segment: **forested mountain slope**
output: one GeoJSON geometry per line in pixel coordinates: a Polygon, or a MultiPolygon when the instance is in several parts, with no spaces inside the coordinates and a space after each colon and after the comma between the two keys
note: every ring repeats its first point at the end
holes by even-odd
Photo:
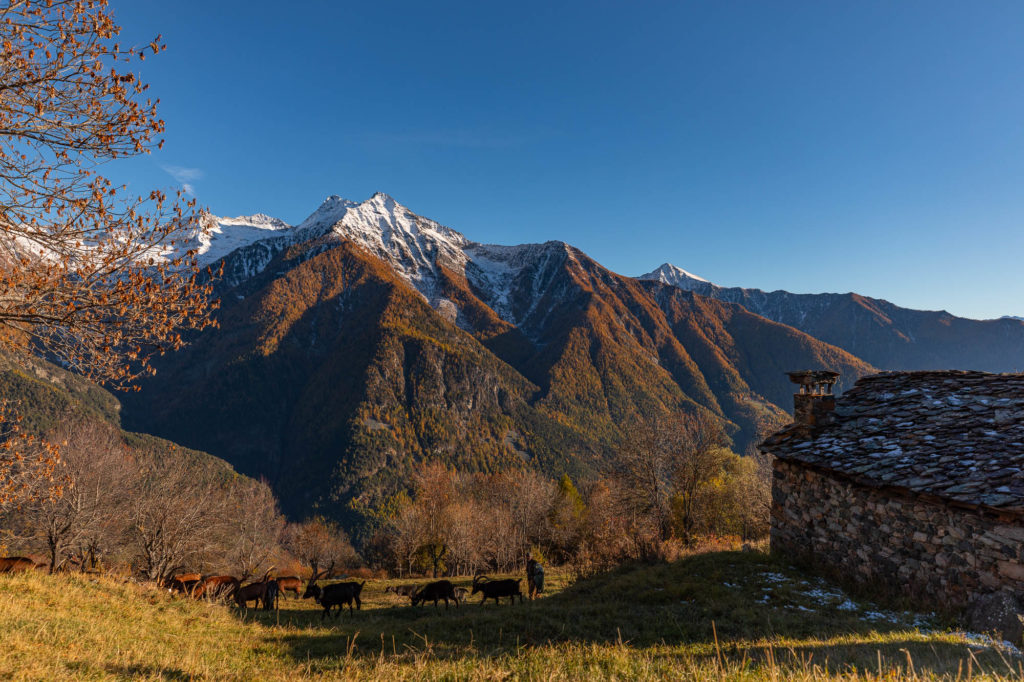
{"type": "Polygon", "coordinates": [[[126,446],[127,452],[146,457],[184,459],[197,478],[229,478],[237,475],[227,462],[203,452],[181,447],[165,439],[146,434],[126,431],[121,428],[121,406],[117,398],[106,390],[87,380],[40,359],[27,361],[0,354],[0,395],[8,403],[10,412],[22,417],[21,428],[35,436],[52,437],[62,429],[87,428],[91,425],[97,425],[114,430],[126,446]]]}
{"type": "MultiPolygon", "coordinates": [[[[316,508],[343,517],[377,507],[406,485],[411,467],[421,460],[437,460],[466,471],[489,471],[512,466],[535,466],[552,474],[586,475],[614,459],[628,422],[678,410],[708,409],[721,417],[740,448],[765,425],[785,420],[792,394],[783,370],[824,366],[836,368],[850,381],[872,369],[848,353],[733,305],[613,273],[561,241],[511,247],[477,244],[379,194],[360,204],[332,196],[302,224],[291,228],[263,216],[214,220],[225,234],[242,227],[232,244],[243,242],[224,258],[219,329],[205,331],[184,351],[164,359],[156,377],[126,401],[126,420],[134,427],[221,455],[246,474],[267,476],[290,513],[300,515],[316,508]]],[[[211,263],[221,256],[215,240],[198,246],[211,263]]]]}

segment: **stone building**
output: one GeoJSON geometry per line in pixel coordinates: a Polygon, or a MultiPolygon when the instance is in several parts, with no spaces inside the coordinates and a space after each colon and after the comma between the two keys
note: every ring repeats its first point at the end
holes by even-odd
{"type": "Polygon", "coordinates": [[[839,375],[829,372],[797,372],[789,375],[798,385],[794,423],[766,440],[761,449],[774,456],[771,549],[852,579],[908,592],[926,602],[963,607],[978,596],[1002,590],[1024,595],[1024,375],[953,371],[882,373],[864,378],[837,400],[830,389],[839,375]]]}

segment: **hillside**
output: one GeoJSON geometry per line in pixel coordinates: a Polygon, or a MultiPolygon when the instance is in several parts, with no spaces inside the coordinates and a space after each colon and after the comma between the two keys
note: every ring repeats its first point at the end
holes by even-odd
{"type": "Polygon", "coordinates": [[[389,581],[368,581],[361,611],[321,622],[319,608],[307,600],[283,599],[276,614],[174,598],[164,591],[103,576],[19,574],[0,576],[0,610],[5,616],[0,635],[0,677],[7,679],[205,679],[216,680],[371,679],[720,679],[724,678],[820,680],[857,675],[857,679],[892,679],[918,675],[932,679],[990,679],[1015,678],[1019,659],[1013,650],[979,636],[948,631],[930,616],[888,611],[867,603],[857,603],[840,591],[757,551],[698,554],[674,563],[628,567],[569,585],[561,574],[552,572],[548,593],[537,602],[481,606],[477,597],[457,608],[414,607],[384,590],[389,581]]]}
{"type": "MultiPolygon", "coordinates": [[[[834,366],[850,381],[872,369],[854,356],[735,306],[612,273],[575,248],[559,242],[511,247],[481,245],[406,209],[380,193],[360,204],[331,197],[300,226],[262,230],[265,219],[241,218],[218,222],[223,230],[245,223],[245,235],[270,235],[239,247],[226,257],[218,328],[196,337],[190,347],[160,363],[158,376],[125,401],[127,424],[223,457],[243,472],[268,477],[289,513],[302,515],[315,507],[352,520],[406,485],[412,465],[429,458],[466,471],[490,471],[513,466],[535,466],[551,474],[587,475],[612,459],[621,443],[623,423],[679,410],[708,409],[722,418],[740,449],[768,425],[785,420],[792,394],[783,372],[793,367],[834,366]]],[[[203,256],[217,252],[214,240],[203,256]]]]}
{"type": "Polygon", "coordinates": [[[0,395],[12,403],[15,410],[23,419],[22,425],[25,430],[41,437],[62,424],[102,423],[118,431],[129,451],[159,459],[174,457],[186,459],[196,476],[219,477],[236,475],[229,464],[204,452],[181,447],[170,441],[144,433],[133,433],[120,428],[121,405],[115,396],[95,384],[40,359],[25,361],[0,354],[0,395]]]}
{"type": "Polygon", "coordinates": [[[639,278],[659,282],[719,300],[741,305],[749,311],[800,330],[817,339],[845,350],[880,369],[897,370],[957,369],[996,372],[1015,372],[1024,370],[1024,320],[1010,317],[992,320],[975,320],[957,317],[943,311],[923,311],[904,308],[883,300],[850,293],[795,294],[783,291],[720,287],[668,263],[639,278]]]}

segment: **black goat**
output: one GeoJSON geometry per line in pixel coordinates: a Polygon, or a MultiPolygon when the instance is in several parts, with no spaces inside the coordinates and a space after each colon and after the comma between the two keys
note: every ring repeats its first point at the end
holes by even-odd
{"type": "Polygon", "coordinates": [[[267,583],[265,592],[263,598],[263,610],[276,610],[278,607],[278,602],[281,590],[279,583],[276,579],[270,579],[267,583]]]}
{"type": "Polygon", "coordinates": [[[322,588],[316,584],[317,576],[315,575],[310,581],[302,598],[312,598],[324,608],[322,619],[328,615],[334,606],[338,606],[338,613],[335,617],[339,617],[345,605],[349,605],[350,613],[354,614],[354,609],[361,609],[361,602],[360,595],[365,582],[349,582],[326,585],[322,588]]]}
{"type": "Polygon", "coordinates": [[[410,596],[413,606],[417,606],[428,601],[432,601],[437,608],[439,600],[443,599],[448,610],[449,600],[453,601],[458,608],[459,600],[456,594],[453,584],[447,580],[440,580],[429,583],[410,596]]]}
{"type": "Polygon", "coordinates": [[[520,579],[512,579],[492,580],[483,575],[478,575],[473,578],[472,590],[471,594],[482,593],[483,597],[481,604],[483,604],[489,599],[494,599],[496,604],[500,604],[500,598],[505,597],[509,597],[513,605],[515,602],[515,597],[518,596],[521,604],[523,600],[520,585],[520,579]]]}

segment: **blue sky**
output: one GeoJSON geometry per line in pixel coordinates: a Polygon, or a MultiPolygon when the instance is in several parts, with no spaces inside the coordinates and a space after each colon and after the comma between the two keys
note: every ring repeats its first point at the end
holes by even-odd
{"type": "Polygon", "coordinates": [[[887,2],[400,2],[113,0],[126,40],[142,43],[161,32],[170,49],[142,65],[168,126],[165,150],[107,171],[141,188],[189,183],[202,203],[220,216],[264,212],[297,223],[331,193],[358,200],[383,190],[413,210],[481,241],[506,244],[560,239],[572,243],[618,273],[637,275],[668,261],[723,285],[808,292],[855,291],[907,306],[982,318],[1024,313],[1024,23],[1024,2],[887,2]]]}

